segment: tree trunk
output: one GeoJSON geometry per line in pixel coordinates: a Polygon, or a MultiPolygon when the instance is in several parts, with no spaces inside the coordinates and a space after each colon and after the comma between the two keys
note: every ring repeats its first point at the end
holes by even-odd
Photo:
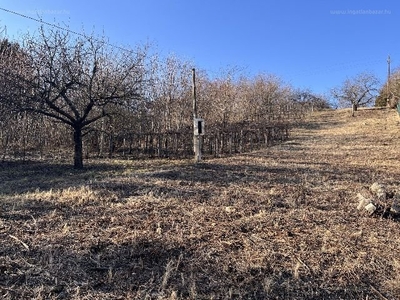
{"type": "Polygon", "coordinates": [[[109,159],[112,159],[113,155],[114,145],[114,138],[113,133],[111,130],[109,137],[109,153],[108,155],[109,159]]]}
{"type": "Polygon", "coordinates": [[[354,117],[355,116],[355,112],[356,112],[358,108],[357,104],[354,104],[353,102],[352,107],[352,116],[354,117]]]}
{"type": "Polygon", "coordinates": [[[74,127],[74,168],[77,169],[82,169],[83,167],[83,152],[82,133],[82,128],[80,127],[74,127]]]}

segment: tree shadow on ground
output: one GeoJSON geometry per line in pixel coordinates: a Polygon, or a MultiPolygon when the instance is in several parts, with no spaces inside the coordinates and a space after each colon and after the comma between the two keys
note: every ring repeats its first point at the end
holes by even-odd
{"type": "Polygon", "coordinates": [[[19,194],[27,192],[33,192],[37,190],[42,190],[59,189],[83,185],[101,175],[102,173],[121,170],[123,166],[110,164],[94,164],[86,166],[83,170],[76,170],[71,165],[55,163],[32,161],[15,161],[11,162],[4,162],[0,163],[0,194],[7,195],[19,194]]]}
{"type": "Polygon", "coordinates": [[[373,295],[369,283],[374,281],[366,272],[358,274],[362,281],[356,279],[339,285],[321,288],[324,284],[319,277],[322,274],[305,274],[295,277],[293,270],[282,267],[286,260],[292,261],[290,257],[282,255],[279,261],[280,268],[274,258],[265,258],[265,262],[258,265],[244,268],[242,262],[233,260],[230,253],[215,253],[212,257],[198,248],[197,241],[185,241],[179,244],[160,238],[138,237],[129,242],[115,243],[109,240],[83,240],[80,248],[60,241],[45,245],[37,245],[26,250],[14,240],[8,238],[0,247],[1,259],[0,280],[10,299],[35,298],[40,294],[42,298],[83,299],[168,299],[173,294],[182,299],[348,299],[358,299],[362,295],[373,295]],[[21,247],[20,251],[14,250],[21,247]]]}
{"type": "MultiPolygon", "coordinates": [[[[223,187],[232,184],[239,184],[268,182],[269,185],[282,184],[291,185],[304,183],[305,179],[305,175],[308,175],[307,180],[317,180],[320,182],[321,178],[329,178],[351,180],[352,178],[356,181],[365,180],[369,179],[373,170],[368,168],[354,167],[343,168],[324,162],[311,162],[308,167],[301,160],[293,161],[297,165],[289,164],[280,164],[280,166],[271,166],[248,164],[242,164],[232,165],[213,163],[205,163],[189,166],[185,168],[175,168],[167,170],[156,171],[151,174],[145,176],[150,178],[154,178],[160,180],[173,180],[178,181],[182,185],[186,182],[212,184],[216,186],[223,187]]],[[[384,176],[384,172],[382,172],[381,176],[384,176]]]]}
{"type": "MultiPolygon", "coordinates": [[[[281,167],[272,167],[250,164],[244,164],[231,165],[215,163],[206,163],[208,162],[188,166],[185,168],[177,168],[166,170],[156,171],[152,174],[147,176],[154,178],[164,180],[169,180],[184,181],[198,183],[212,183],[219,186],[226,186],[235,183],[244,183],[259,182],[265,179],[267,174],[281,175],[287,172],[287,168],[281,167]]],[[[302,170],[294,170],[294,172],[298,171],[302,170]]]]}
{"type": "Polygon", "coordinates": [[[315,120],[311,121],[313,122],[307,121],[301,121],[295,124],[293,127],[308,130],[319,130],[325,128],[329,128],[338,126],[343,124],[345,122],[343,121],[338,121],[331,117],[334,115],[329,115],[325,119],[315,120]]]}
{"type": "MultiPolygon", "coordinates": [[[[364,269],[360,270],[357,277],[351,277],[337,286],[325,286],[320,273],[301,273],[297,277],[289,266],[293,266],[293,257],[270,251],[272,257],[264,256],[257,266],[243,263],[245,259],[241,252],[245,250],[242,238],[251,239],[252,229],[240,229],[229,243],[224,243],[218,227],[206,235],[199,231],[199,236],[179,240],[173,233],[156,235],[153,228],[160,219],[151,219],[148,215],[155,212],[160,215],[162,207],[151,203],[146,211],[125,207],[118,211],[109,208],[109,203],[84,203],[79,205],[24,198],[15,210],[10,208],[2,213],[0,221],[1,236],[4,242],[0,244],[0,289],[5,289],[4,295],[10,295],[7,299],[52,298],[81,299],[169,299],[173,293],[183,299],[343,299],[357,299],[374,295],[368,282],[374,282],[371,274],[364,269]],[[112,218],[119,219],[117,224],[110,224],[112,218]]],[[[176,188],[188,201],[198,194],[214,203],[215,195],[222,187],[233,183],[243,185],[269,180],[268,184],[294,185],[302,180],[302,173],[314,174],[313,168],[286,166],[274,167],[243,163],[235,165],[212,162],[181,167],[165,167],[161,170],[143,174],[134,174],[133,181],[105,183],[93,186],[98,189],[111,190],[122,197],[141,196],[150,191],[155,198],[174,197],[176,188]],[[171,186],[163,186],[166,181],[172,181],[171,186]]],[[[363,180],[369,177],[367,171],[356,168],[338,170],[324,166],[320,175],[337,182],[341,180],[363,180]]],[[[79,171],[76,178],[69,179],[69,184],[81,183],[87,171],[79,171]]],[[[60,179],[68,175],[68,171],[59,166],[53,171],[60,179]]],[[[115,166],[94,167],[94,172],[115,171],[115,166]]],[[[31,166],[30,172],[40,172],[41,166],[31,166]]],[[[258,246],[253,242],[248,245],[256,252],[258,246]]],[[[163,213],[170,214],[174,211],[165,207],[163,213]]],[[[333,264],[337,261],[333,257],[326,265],[333,264]]],[[[51,181],[51,175],[45,175],[45,179],[51,181]]],[[[236,223],[230,222],[230,226],[242,226],[236,223]]],[[[15,168],[23,172],[23,166],[15,168]]],[[[263,241],[266,248],[269,241],[263,241]]],[[[319,176],[315,176],[310,180],[316,180],[319,176]]]]}

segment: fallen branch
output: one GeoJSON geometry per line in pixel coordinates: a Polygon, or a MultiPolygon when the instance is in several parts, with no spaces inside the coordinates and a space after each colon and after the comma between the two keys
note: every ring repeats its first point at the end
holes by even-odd
{"type": "Polygon", "coordinates": [[[12,235],[10,235],[8,236],[19,242],[29,251],[29,246],[25,243],[16,237],[12,235]]]}
{"type": "Polygon", "coordinates": [[[307,270],[312,274],[313,274],[313,272],[310,267],[306,264],[299,258],[297,256],[295,257],[298,261],[299,262],[305,267],[306,267],[307,270]]]}
{"type": "Polygon", "coordinates": [[[388,298],[387,298],[380,293],[375,287],[370,284],[369,285],[370,287],[373,292],[374,292],[380,297],[385,300],[388,300],[388,298]]]}

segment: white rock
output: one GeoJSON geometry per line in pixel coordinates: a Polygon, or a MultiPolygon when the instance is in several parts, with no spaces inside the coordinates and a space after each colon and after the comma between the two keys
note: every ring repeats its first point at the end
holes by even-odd
{"type": "Polygon", "coordinates": [[[226,208],[225,206],[225,210],[227,213],[231,213],[236,211],[236,209],[235,208],[231,206],[227,206],[226,208]]]}
{"type": "Polygon", "coordinates": [[[386,191],[384,186],[376,182],[372,184],[370,188],[371,192],[375,193],[380,200],[386,200],[386,191]]]}
{"type": "Polygon", "coordinates": [[[371,200],[364,197],[362,194],[358,193],[357,196],[359,200],[359,203],[357,207],[358,210],[362,210],[366,206],[371,203],[371,200]]]}
{"type": "Polygon", "coordinates": [[[373,203],[369,203],[369,204],[365,206],[365,209],[371,214],[373,214],[375,212],[376,208],[376,207],[373,203]]]}

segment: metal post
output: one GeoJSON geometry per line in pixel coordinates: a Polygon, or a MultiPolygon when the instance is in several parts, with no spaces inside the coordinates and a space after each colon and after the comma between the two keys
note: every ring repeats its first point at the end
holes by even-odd
{"type": "Polygon", "coordinates": [[[195,70],[193,67],[192,72],[192,86],[193,104],[193,117],[194,119],[197,118],[197,107],[196,90],[196,81],[195,74],[195,70]]]}
{"type": "MultiPolygon", "coordinates": [[[[196,85],[195,70],[193,67],[192,72],[192,85],[193,91],[192,89],[193,97],[193,123],[195,129],[195,124],[194,124],[198,116],[197,111],[196,87],[196,85]]],[[[193,133],[193,142],[194,146],[195,162],[197,163],[201,161],[201,142],[200,135],[196,135],[195,130],[193,133]]]]}

